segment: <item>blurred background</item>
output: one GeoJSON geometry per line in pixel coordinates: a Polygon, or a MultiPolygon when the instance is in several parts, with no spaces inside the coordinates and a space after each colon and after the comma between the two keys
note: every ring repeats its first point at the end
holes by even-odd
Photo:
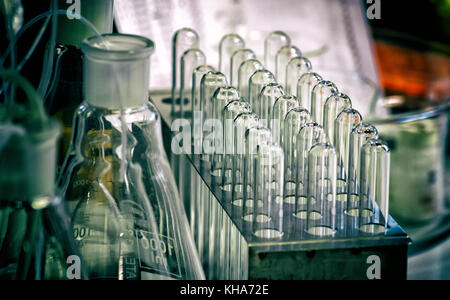
{"type": "MultiPolygon", "coordinates": [[[[263,55],[263,40],[271,30],[283,30],[311,61],[314,70],[335,83],[341,91],[349,95],[357,109],[380,130],[381,137],[388,142],[392,150],[390,196],[390,213],[409,234],[413,242],[410,247],[408,271],[408,279],[450,279],[450,143],[449,139],[450,81],[450,2],[446,0],[399,1],[331,0],[300,1],[296,0],[132,0],[115,0],[113,31],[143,35],[155,40],[156,50],[152,60],[150,91],[169,90],[171,83],[171,47],[172,35],[178,28],[191,27],[199,33],[201,46],[211,65],[216,66],[218,62],[218,43],[223,35],[232,32],[240,34],[261,59],[263,55]]],[[[17,21],[25,23],[40,13],[48,11],[50,1],[23,0],[10,2],[18,5],[17,21]]],[[[33,55],[21,71],[36,87],[42,75],[45,43],[40,43],[33,55]]],[[[61,17],[57,42],[78,46],[83,35],[82,28],[64,30],[66,17],[61,17]]],[[[17,54],[23,58],[41,29],[37,25],[26,32],[17,47],[17,54]]],[[[51,115],[64,115],[63,108],[76,107],[79,103],[70,104],[51,100],[61,98],[56,91],[49,94],[47,109],[51,115]]],[[[81,66],[60,75],[70,84],[71,77],[81,76],[81,66]]],[[[0,37],[7,36],[3,14],[0,24],[0,37]]],[[[0,53],[4,53],[8,44],[1,42],[0,53]]],[[[61,0],[60,9],[67,9],[68,4],[61,0]]],[[[67,113],[70,123],[73,111],[67,113]]],[[[43,34],[43,39],[49,38],[48,32],[43,34]]],[[[93,17],[92,23],[102,24],[93,17]]],[[[86,7],[81,0],[81,10],[86,7]]],[[[98,10],[96,16],[102,15],[98,10]]]]}

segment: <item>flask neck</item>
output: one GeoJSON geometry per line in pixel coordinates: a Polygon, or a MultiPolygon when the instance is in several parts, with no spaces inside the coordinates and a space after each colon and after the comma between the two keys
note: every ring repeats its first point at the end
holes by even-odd
{"type": "Polygon", "coordinates": [[[123,109],[141,106],[147,103],[150,72],[150,56],[154,47],[151,41],[142,37],[129,35],[117,34],[111,34],[100,37],[92,37],[85,40],[82,46],[84,57],[84,96],[86,101],[90,104],[94,106],[111,109],[123,109]]]}

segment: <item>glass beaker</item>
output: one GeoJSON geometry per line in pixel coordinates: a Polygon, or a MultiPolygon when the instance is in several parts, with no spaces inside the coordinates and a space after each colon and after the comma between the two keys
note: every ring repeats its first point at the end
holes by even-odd
{"type": "Polygon", "coordinates": [[[69,155],[66,159],[60,185],[70,209],[75,238],[83,256],[91,279],[203,279],[204,275],[198,258],[185,215],[162,143],[160,116],[148,99],[149,68],[150,56],[154,48],[153,42],[143,37],[119,34],[109,34],[86,39],[81,46],[85,56],[84,65],[84,80],[85,100],[79,108],[74,119],[74,132],[69,155]]]}

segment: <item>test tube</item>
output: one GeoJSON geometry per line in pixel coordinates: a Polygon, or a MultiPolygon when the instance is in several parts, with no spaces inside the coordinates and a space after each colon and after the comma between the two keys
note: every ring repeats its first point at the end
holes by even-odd
{"type": "Polygon", "coordinates": [[[291,95],[281,95],[275,102],[273,107],[272,122],[273,122],[272,127],[272,131],[273,141],[278,144],[284,149],[283,145],[284,137],[281,133],[284,132],[284,121],[287,114],[290,110],[298,106],[298,102],[297,98],[291,95]]]}
{"type": "Polygon", "coordinates": [[[232,86],[237,87],[238,87],[238,76],[239,68],[243,62],[244,62],[250,59],[256,59],[256,55],[253,51],[253,50],[245,48],[246,49],[240,49],[235,52],[234,53],[231,58],[230,67],[231,67],[230,72],[231,76],[230,81],[232,86]]]}
{"type": "Polygon", "coordinates": [[[379,139],[371,139],[361,148],[361,166],[360,189],[360,200],[359,225],[362,232],[373,234],[378,234],[383,233],[388,229],[389,209],[389,183],[390,161],[390,150],[386,143],[379,139]]]}
{"type": "Polygon", "coordinates": [[[308,187],[307,192],[308,196],[307,203],[307,231],[310,235],[322,237],[333,236],[337,230],[336,221],[337,223],[336,202],[336,152],[334,147],[328,143],[320,143],[312,147],[308,156],[308,187]]]}
{"type": "Polygon", "coordinates": [[[315,85],[312,91],[311,98],[311,112],[313,121],[323,126],[324,124],[323,120],[324,106],[326,100],[333,94],[338,92],[337,87],[330,81],[321,81],[315,85]]]}
{"type": "Polygon", "coordinates": [[[223,36],[219,44],[219,71],[225,74],[229,80],[232,76],[230,72],[231,68],[230,64],[232,55],[238,50],[245,47],[245,42],[242,37],[237,34],[231,33],[223,36]]]}
{"type": "Polygon", "coordinates": [[[260,104],[259,115],[264,125],[265,125],[272,130],[272,121],[271,119],[273,115],[273,108],[275,103],[277,99],[285,94],[284,89],[280,84],[274,83],[270,83],[265,85],[261,91],[258,98],[258,102],[259,106],[260,104]]]}
{"type": "Polygon", "coordinates": [[[371,139],[378,139],[378,131],[375,127],[370,124],[365,122],[361,122],[352,130],[350,138],[350,152],[348,172],[347,204],[347,208],[346,213],[351,216],[358,217],[359,209],[359,185],[361,165],[361,149],[366,142],[371,139]]]}
{"type": "Polygon", "coordinates": [[[276,55],[280,49],[284,46],[290,45],[291,41],[290,37],[285,33],[281,31],[272,31],[266,38],[264,44],[264,62],[267,69],[274,71],[276,68],[276,55]]]}
{"type": "Polygon", "coordinates": [[[223,110],[224,137],[224,145],[225,151],[222,175],[223,173],[223,180],[222,189],[227,192],[231,192],[232,186],[232,178],[233,158],[235,146],[234,143],[234,138],[233,121],[239,114],[244,113],[250,113],[251,109],[250,105],[242,98],[239,100],[231,101],[223,110]]]}
{"type": "Polygon", "coordinates": [[[213,119],[215,123],[213,132],[212,157],[212,165],[211,174],[216,177],[222,177],[222,167],[224,148],[224,139],[223,132],[224,134],[223,126],[225,126],[222,121],[223,121],[223,112],[225,108],[229,102],[236,101],[240,99],[239,93],[237,89],[231,86],[218,88],[214,94],[213,99],[213,119]]]}
{"type": "Polygon", "coordinates": [[[284,172],[284,157],[282,149],[279,145],[272,143],[264,143],[259,145],[255,165],[255,196],[254,194],[255,203],[253,206],[253,232],[255,236],[264,239],[280,239],[283,235],[283,192],[284,180],[283,176],[284,172]]]}
{"type": "Polygon", "coordinates": [[[257,115],[261,116],[261,104],[259,101],[259,96],[263,88],[267,85],[275,82],[275,78],[273,74],[269,71],[265,69],[255,71],[249,80],[249,103],[253,110],[257,115]]]}
{"type": "MultiPolygon", "coordinates": [[[[202,133],[202,146],[212,144],[211,137],[212,139],[211,133],[214,122],[212,118],[213,116],[213,101],[212,97],[218,88],[228,86],[227,81],[225,75],[219,72],[208,72],[203,76],[201,81],[200,98],[201,99],[200,104],[204,125],[204,129],[202,133]]],[[[203,153],[202,158],[203,160],[208,161],[210,157],[208,156],[212,153],[203,153]]]]}
{"type": "Polygon", "coordinates": [[[193,72],[192,77],[192,119],[191,123],[192,129],[192,138],[194,147],[193,154],[201,154],[202,150],[202,142],[203,120],[202,121],[203,115],[201,111],[201,80],[206,73],[211,72],[211,73],[216,71],[212,66],[206,65],[201,65],[196,68],[193,72]]]}
{"type": "Polygon", "coordinates": [[[277,53],[276,58],[275,76],[278,82],[282,84],[283,85],[285,85],[286,81],[286,70],[287,66],[291,59],[302,56],[300,49],[295,46],[289,45],[281,47],[277,53]]]}
{"type": "Polygon", "coordinates": [[[295,195],[294,193],[295,212],[298,213],[297,217],[306,219],[305,210],[304,208],[307,203],[308,158],[309,152],[314,145],[327,142],[326,134],[322,126],[316,123],[308,123],[303,125],[296,136],[296,140],[292,146],[295,150],[295,154],[291,168],[293,173],[292,179],[294,180],[295,184],[295,195]]]}
{"type": "Polygon", "coordinates": [[[299,100],[300,107],[304,108],[311,112],[311,97],[313,88],[321,81],[323,80],[321,76],[318,74],[314,72],[310,72],[303,74],[300,78],[297,83],[297,96],[299,100]]]}
{"type": "Polygon", "coordinates": [[[324,128],[331,144],[334,144],[334,133],[335,129],[334,127],[336,118],[342,110],[348,109],[352,107],[352,103],[350,99],[347,95],[338,92],[338,93],[333,94],[326,100],[324,110],[324,128]]]}
{"type": "Polygon", "coordinates": [[[234,126],[234,143],[235,147],[233,159],[232,177],[232,201],[233,205],[238,206],[242,206],[243,198],[243,188],[244,190],[243,181],[244,168],[245,148],[245,134],[248,129],[252,127],[257,127],[261,125],[259,117],[253,113],[241,113],[235,118],[233,122],[234,126]]]}
{"type": "Polygon", "coordinates": [[[297,153],[296,151],[297,135],[303,126],[311,121],[310,113],[306,110],[300,107],[296,107],[288,112],[284,120],[284,128],[282,134],[284,137],[284,142],[282,145],[285,156],[285,202],[291,204],[295,204],[296,176],[296,157],[297,153]]]}
{"type": "Polygon", "coordinates": [[[196,68],[206,63],[206,58],[204,54],[201,50],[197,49],[188,49],[183,55],[181,59],[180,85],[180,117],[184,119],[184,114],[190,104],[192,108],[193,96],[192,92],[193,88],[193,77],[192,75],[196,68]]]}
{"type": "Polygon", "coordinates": [[[337,171],[338,169],[337,181],[338,195],[337,197],[338,201],[346,201],[347,195],[347,187],[348,171],[350,152],[350,136],[352,131],[362,120],[361,114],[356,110],[351,108],[342,111],[338,116],[335,121],[335,134],[334,145],[336,145],[336,149],[338,156],[338,164],[337,171]]]}
{"type": "Polygon", "coordinates": [[[297,92],[297,85],[299,80],[303,74],[310,72],[312,68],[312,65],[308,58],[302,57],[293,57],[289,62],[286,68],[286,92],[295,96],[298,97],[297,92]]]}
{"type": "Polygon", "coordinates": [[[249,82],[250,78],[256,71],[263,70],[264,68],[263,64],[258,60],[256,59],[250,59],[241,63],[239,67],[238,74],[238,89],[242,97],[249,101],[249,82]]]}
{"type": "Polygon", "coordinates": [[[259,205],[262,203],[257,201],[254,197],[254,193],[253,189],[255,185],[255,160],[257,156],[257,150],[259,146],[265,143],[268,143],[272,141],[272,136],[270,130],[265,127],[259,126],[255,127],[252,127],[247,130],[245,136],[245,146],[244,171],[243,184],[246,188],[243,192],[243,217],[245,221],[249,222],[253,222],[253,211],[254,205],[259,205]]]}
{"type": "Polygon", "coordinates": [[[194,48],[198,48],[199,44],[199,37],[197,33],[193,29],[187,28],[182,28],[175,32],[172,38],[172,92],[171,90],[172,103],[171,112],[175,114],[176,97],[179,93],[179,87],[178,76],[177,72],[178,72],[180,60],[183,54],[188,50],[194,48]]]}

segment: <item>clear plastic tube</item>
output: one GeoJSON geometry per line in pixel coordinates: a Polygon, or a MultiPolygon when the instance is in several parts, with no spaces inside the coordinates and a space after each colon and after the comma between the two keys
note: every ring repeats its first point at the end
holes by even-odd
{"type": "Polygon", "coordinates": [[[285,202],[291,204],[295,203],[296,180],[297,162],[297,150],[296,152],[297,137],[299,132],[303,126],[311,121],[311,116],[308,111],[300,107],[296,107],[288,112],[284,120],[284,124],[282,132],[283,140],[282,148],[285,154],[285,202]]]}
{"type": "Polygon", "coordinates": [[[172,38],[172,90],[171,94],[172,98],[172,105],[171,110],[173,114],[175,112],[176,100],[176,96],[179,95],[179,88],[178,75],[179,65],[182,56],[186,51],[190,49],[199,47],[199,38],[197,33],[193,29],[187,28],[182,28],[175,32],[172,38]]]}
{"type": "Polygon", "coordinates": [[[224,137],[224,147],[225,151],[223,167],[223,180],[222,189],[226,192],[231,192],[232,186],[233,157],[235,148],[233,121],[239,114],[244,113],[251,113],[251,108],[249,104],[241,98],[240,100],[231,102],[225,107],[223,111],[224,137]]]}
{"type": "Polygon", "coordinates": [[[216,72],[212,66],[206,65],[201,65],[196,68],[193,72],[192,77],[192,97],[191,95],[192,103],[192,119],[191,123],[192,131],[192,137],[194,148],[193,154],[201,154],[202,150],[202,141],[203,119],[203,115],[201,109],[201,80],[205,74],[211,72],[211,73],[216,72]]]}
{"type": "Polygon", "coordinates": [[[336,219],[336,150],[328,143],[320,143],[312,147],[308,156],[308,180],[307,219],[307,231],[310,235],[323,237],[332,236],[337,232],[336,219]]]}
{"type": "Polygon", "coordinates": [[[312,65],[308,58],[302,57],[293,57],[289,62],[286,68],[286,82],[285,86],[286,88],[286,92],[295,96],[298,97],[297,92],[297,85],[299,80],[303,74],[310,72],[312,68],[312,65]]]}
{"type": "MultiPolygon", "coordinates": [[[[293,159],[293,166],[291,167],[293,171],[293,178],[295,181],[295,212],[297,213],[305,210],[304,208],[307,203],[307,197],[308,163],[308,155],[310,150],[314,145],[327,142],[326,134],[322,126],[321,126],[316,123],[310,123],[303,125],[296,137],[296,143],[292,145],[295,149],[295,155],[293,159]]],[[[300,213],[299,217],[305,217],[305,215],[300,213]]]]}
{"type": "Polygon", "coordinates": [[[271,129],[272,129],[272,121],[273,111],[274,105],[277,99],[285,94],[284,89],[282,86],[276,83],[270,83],[265,85],[261,91],[258,98],[258,104],[260,105],[259,114],[260,118],[264,125],[271,129]]]}
{"type": "MultiPolygon", "coordinates": [[[[214,122],[212,118],[213,114],[213,102],[212,102],[214,94],[218,88],[227,86],[228,84],[225,75],[219,72],[208,72],[203,76],[201,81],[200,98],[201,99],[200,104],[204,125],[204,129],[202,134],[202,145],[211,145],[212,140],[209,140],[214,122]],[[210,127],[210,131],[207,127],[210,127]]],[[[208,153],[203,153],[202,158],[204,160],[209,160],[209,156],[208,153]]]]}
{"type": "Polygon", "coordinates": [[[286,83],[286,69],[288,64],[293,58],[302,56],[300,49],[295,46],[289,45],[288,46],[284,46],[280,48],[276,55],[276,61],[275,76],[277,80],[280,84],[285,85],[286,83]]]}
{"type": "Polygon", "coordinates": [[[298,106],[298,102],[297,98],[291,95],[281,95],[275,102],[273,107],[272,120],[272,130],[273,142],[279,144],[284,150],[284,135],[281,134],[284,133],[284,121],[287,114],[290,110],[298,106]]]}
{"type": "Polygon", "coordinates": [[[239,68],[238,73],[238,89],[242,97],[246,99],[248,102],[250,98],[249,93],[249,83],[251,76],[257,71],[265,69],[263,65],[259,60],[255,59],[250,59],[243,62],[242,63],[239,68]]]}
{"type": "Polygon", "coordinates": [[[297,86],[297,96],[299,100],[300,107],[304,108],[311,112],[311,97],[313,88],[321,81],[322,81],[322,77],[318,74],[314,72],[310,72],[303,74],[298,81],[297,86]]]}
{"type": "Polygon", "coordinates": [[[193,97],[193,77],[192,75],[196,68],[206,63],[206,58],[204,54],[201,50],[197,49],[190,49],[185,52],[181,58],[180,66],[180,117],[184,118],[185,111],[188,111],[188,107],[191,106],[192,107],[193,100],[192,95],[193,97]]]}
{"type": "Polygon", "coordinates": [[[337,87],[330,81],[321,81],[315,85],[312,91],[311,98],[311,112],[313,121],[317,123],[322,126],[324,125],[323,119],[324,117],[324,109],[325,101],[333,94],[338,92],[337,87]]]}
{"type": "Polygon", "coordinates": [[[390,149],[384,141],[377,139],[371,139],[362,147],[361,154],[360,201],[359,224],[360,230],[367,233],[374,234],[384,233],[388,229],[389,209],[389,183],[390,161],[390,149]]]}
{"type": "Polygon", "coordinates": [[[291,40],[289,36],[285,33],[281,31],[272,31],[266,38],[264,44],[264,62],[267,69],[274,71],[276,68],[276,56],[279,50],[283,47],[291,44],[291,40]]]}
{"type": "Polygon", "coordinates": [[[261,125],[259,117],[253,113],[242,113],[235,117],[233,122],[234,126],[234,147],[235,145],[233,160],[232,177],[232,201],[233,205],[238,206],[242,206],[243,194],[243,179],[244,169],[245,147],[245,134],[248,129],[253,127],[257,127],[261,125]]]}
{"type": "Polygon", "coordinates": [[[257,151],[259,146],[263,144],[268,143],[272,141],[272,136],[270,130],[265,127],[258,126],[256,127],[252,127],[247,130],[245,136],[245,150],[244,167],[243,186],[246,187],[243,192],[243,211],[242,215],[245,221],[249,222],[253,222],[253,211],[254,205],[261,205],[254,198],[255,177],[256,173],[255,166],[255,160],[257,157],[257,151]]]}
{"type": "Polygon", "coordinates": [[[238,77],[239,69],[242,63],[250,59],[256,59],[256,54],[250,49],[239,49],[232,55],[230,65],[230,81],[232,86],[237,87],[238,87],[238,77]]]}
{"type": "Polygon", "coordinates": [[[352,103],[349,97],[342,93],[335,93],[328,98],[325,103],[324,108],[324,128],[326,132],[329,139],[330,143],[334,145],[335,127],[335,121],[340,112],[344,110],[352,107],[352,103]]]}
{"type": "Polygon", "coordinates": [[[284,171],[284,157],[281,147],[273,143],[264,143],[259,145],[255,164],[255,197],[254,195],[255,202],[253,206],[254,211],[253,215],[253,232],[255,236],[264,239],[280,239],[283,235],[283,192],[284,180],[283,175],[284,171]]]}
{"type": "Polygon", "coordinates": [[[343,111],[339,114],[335,121],[335,138],[334,142],[338,156],[338,168],[337,182],[338,192],[338,201],[346,201],[347,195],[347,187],[348,171],[350,152],[350,136],[352,131],[362,120],[361,114],[356,110],[351,108],[343,111]]]}
{"type": "Polygon", "coordinates": [[[378,139],[378,131],[375,127],[368,123],[361,122],[352,130],[350,138],[350,152],[348,172],[347,204],[347,208],[346,213],[351,216],[358,216],[359,208],[359,193],[360,185],[359,183],[361,171],[361,149],[366,142],[371,139],[378,139]]]}
{"type": "Polygon", "coordinates": [[[232,75],[230,74],[231,67],[230,65],[232,56],[236,51],[245,47],[245,42],[243,38],[237,34],[234,33],[223,36],[219,44],[219,71],[223,73],[230,79],[232,75]]]}
{"type": "Polygon", "coordinates": [[[213,142],[212,149],[213,147],[212,158],[212,165],[211,174],[216,177],[222,177],[222,166],[224,150],[223,140],[224,142],[223,132],[223,128],[224,124],[222,123],[223,117],[223,112],[228,103],[239,100],[240,98],[239,93],[236,88],[229,86],[223,87],[217,89],[213,97],[213,118],[217,124],[214,125],[215,129],[212,134],[213,134],[213,142]]]}
{"type": "Polygon", "coordinates": [[[259,96],[263,88],[267,85],[275,82],[275,76],[269,71],[265,69],[255,71],[249,80],[249,103],[254,111],[257,115],[261,116],[261,105],[259,101],[259,96]]]}

